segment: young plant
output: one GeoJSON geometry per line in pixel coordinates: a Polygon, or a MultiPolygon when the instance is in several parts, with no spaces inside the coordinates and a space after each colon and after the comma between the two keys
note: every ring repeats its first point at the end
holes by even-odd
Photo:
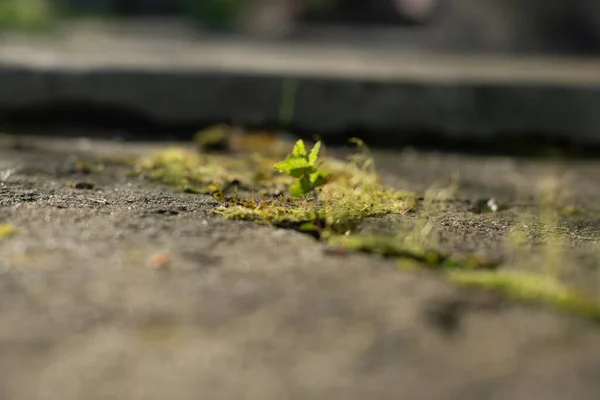
{"type": "Polygon", "coordinates": [[[324,172],[319,170],[319,164],[318,155],[321,145],[320,140],[316,143],[309,153],[307,153],[303,140],[298,140],[293,148],[292,153],[288,155],[286,159],[275,164],[274,168],[281,172],[297,179],[290,187],[290,192],[293,197],[299,197],[307,195],[318,187],[326,183],[326,176],[324,172]]]}

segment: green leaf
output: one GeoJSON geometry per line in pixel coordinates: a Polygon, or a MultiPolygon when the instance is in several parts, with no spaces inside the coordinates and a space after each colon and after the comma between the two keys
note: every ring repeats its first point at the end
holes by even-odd
{"type": "Polygon", "coordinates": [[[278,169],[281,172],[287,173],[291,170],[301,168],[311,167],[308,162],[304,157],[299,157],[291,155],[287,157],[284,161],[281,161],[275,164],[274,168],[278,169]]]}
{"type": "Polygon", "coordinates": [[[303,177],[294,182],[290,187],[290,192],[293,197],[299,197],[304,196],[310,192],[313,188],[309,180],[303,177]]]}
{"type": "Polygon", "coordinates": [[[292,155],[285,160],[278,163],[274,165],[274,168],[283,173],[285,173],[293,177],[298,178],[304,175],[309,174],[313,171],[313,167],[310,165],[305,157],[300,157],[292,155]]]}
{"type": "Polygon", "coordinates": [[[293,149],[292,154],[294,156],[302,157],[306,158],[307,156],[306,149],[303,140],[299,139],[296,143],[293,149]]]}
{"type": "Polygon", "coordinates": [[[308,161],[310,165],[314,165],[316,162],[318,158],[318,154],[321,146],[321,142],[319,141],[317,141],[313,147],[309,155],[308,156],[308,161]]]}
{"type": "Polygon", "coordinates": [[[309,178],[311,183],[313,187],[321,186],[321,185],[325,184],[326,180],[326,174],[321,171],[316,171],[312,173],[311,173],[309,178]]]}
{"type": "Polygon", "coordinates": [[[301,167],[303,168],[298,168],[292,169],[289,173],[289,175],[295,178],[301,178],[305,176],[310,174],[313,170],[312,167],[301,167]]]}
{"type": "Polygon", "coordinates": [[[298,197],[303,196],[311,192],[317,186],[323,185],[326,181],[326,177],[324,173],[316,169],[315,165],[318,160],[318,154],[322,143],[319,140],[312,148],[310,154],[307,154],[305,146],[302,140],[298,140],[296,143],[292,152],[285,160],[275,164],[274,168],[281,172],[298,179],[290,187],[291,196],[298,197]]]}

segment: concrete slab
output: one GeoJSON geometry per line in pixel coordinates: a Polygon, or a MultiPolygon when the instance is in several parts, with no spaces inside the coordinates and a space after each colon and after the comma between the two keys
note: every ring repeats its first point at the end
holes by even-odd
{"type": "MultiPolygon", "coordinates": [[[[368,399],[473,399],[492,398],[597,399],[600,387],[597,377],[600,341],[598,325],[546,309],[511,303],[454,287],[436,273],[398,270],[392,260],[359,254],[331,255],[324,244],[300,233],[221,219],[208,212],[218,203],[208,196],[179,193],[161,185],[128,176],[128,169],[111,166],[92,176],[96,189],[72,188],[68,181],[83,179],[71,167],[76,160],[94,156],[144,154],[162,148],[165,144],[26,138],[19,143],[0,146],[0,222],[14,224],[20,233],[0,240],[0,397],[5,400],[154,399],[368,399]],[[151,261],[168,254],[168,268],[156,269],[151,261]]],[[[523,201],[534,191],[532,183],[547,175],[579,177],[572,182],[575,197],[597,207],[600,194],[597,181],[598,161],[566,163],[419,153],[375,152],[380,172],[390,185],[417,190],[447,181],[455,170],[465,177],[457,198],[493,195],[504,201],[523,201]]],[[[467,212],[459,205],[450,207],[436,226],[445,233],[445,243],[456,251],[467,248],[491,248],[506,254],[502,239],[516,220],[513,211],[476,215],[467,212]]],[[[570,221],[564,228],[577,248],[600,238],[597,213],[591,212],[570,221]]],[[[572,257],[568,267],[585,274],[585,281],[597,284],[597,257],[588,268],[572,257]]]]}

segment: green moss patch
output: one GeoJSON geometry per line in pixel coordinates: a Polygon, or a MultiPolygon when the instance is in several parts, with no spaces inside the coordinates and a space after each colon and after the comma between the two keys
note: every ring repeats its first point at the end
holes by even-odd
{"type": "Polygon", "coordinates": [[[359,235],[350,236],[342,236],[334,237],[329,240],[330,244],[345,250],[365,252],[382,256],[402,259],[406,259],[420,263],[423,266],[436,269],[464,269],[469,270],[488,269],[495,269],[500,263],[473,256],[456,256],[439,251],[429,247],[412,243],[401,236],[394,237],[390,236],[364,235],[359,235]]]}
{"type": "Polygon", "coordinates": [[[300,154],[302,149],[306,150],[303,144],[283,162],[264,146],[265,141],[261,141],[260,151],[233,154],[202,152],[181,148],[171,148],[149,156],[138,163],[135,168],[135,174],[165,183],[188,192],[210,194],[224,203],[213,211],[229,219],[248,220],[263,224],[296,229],[319,236],[344,233],[352,229],[365,218],[390,214],[404,214],[414,207],[416,196],[384,187],[368,164],[356,158],[346,161],[325,157],[319,159],[317,165],[318,148],[312,153],[300,154]],[[284,174],[276,170],[276,165],[288,173],[284,174]],[[306,178],[307,185],[297,184],[306,178]]]}
{"type": "Polygon", "coordinates": [[[345,161],[325,158],[316,163],[319,143],[314,146],[312,152],[307,152],[301,141],[286,160],[273,165],[285,174],[286,185],[282,195],[268,200],[256,201],[256,199],[233,202],[227,206],[219,208],[215,211],[226,218],[251,220],[276,226],[295,227],[299,230],[312,233],[319,237],[351,233],[359,223],[366,218],[394,214],[404,214],[414,207],[416,196],[386,188],[380,182],[378,177],[353,160],[345,161]]]}
{"type": "Polygon", "coordinates": [[[243,157],[236,157],[229,155],[221,155],[206,153],[200,153],[194,150],[179,148],[171,148],[142,159],[134,168],[134,174],[167,184],[188,192],[209,194],[223,200],[230,189],[235,189],[247,192],[254,192],[265,196],[278,194],[282,192],[288,179],[276,176],[276,171],[272,171],[266,166],[272,166],[273,160],[269,160],[259,155],[247,155],[243,157]]]}
{"type": "Polygon", "coordinates": [[[545,304],[554,308],[595,320],[600,320],[600,305],[587,297],[550,276],[517,271],[481,271],[453,270],[448,272],[448,276],[451,281],[460,285],[497,291],[507,297],[515,300],[545,304]]]}
{"type": "Polygon", "coordinates": [[[6,238],[10,237],[17,234],[18,232],[17,228],[14,225],[10,224],[0,224],[0,240],[6,238]]]}
{"type": "MultiPolygon", "coordinates": [[[[170,148],[141,159],[135,164],[134,171],[136,175],[165,183],[184,191],[212,195],[221,203],[211,211],[228,219],[251,221],[258,224],[297,230],[309,234],[327,243],[332,253],[361,252],[397,259],[399,268],[428,268],[443,271],[451,281],[461,285],[498,291],[512,299],[539,303],[594,319],[600,317],[600,305],[548,275],[497,270],[500,262],[471,255],[459,255],[446,253],[440,250],[432,236],[434,210],[426,198],[386,187],[376,172],[373,158],[361,141],[355,141],[359,150],[346,160],[329,157],[316,143],[311,150],[299,141],[295,146],[282,142],[267,134],[258,134],[251,137],[238,136],[235,140],[220,126],[213,131],[205,132],[196,139],[196,148],[170,148]],[[417,211],[414,227],[403,228],[395,235],[361,234],[361,224],[368,218],[394,215],[401,216],[411,211],[417,211]],[[290,153],[281,154],[282,146],[290,153]]],[[[546,212],[539,217],[545,232],[542,238],[558,240],[555,220],[561,212],[551,207],[552,213],[546,212]]],[[[435,196],[436,200],[443,201],[446,197],[435,196]]],[[[567,214],[578,213],[570,210],[567,214]]]]}

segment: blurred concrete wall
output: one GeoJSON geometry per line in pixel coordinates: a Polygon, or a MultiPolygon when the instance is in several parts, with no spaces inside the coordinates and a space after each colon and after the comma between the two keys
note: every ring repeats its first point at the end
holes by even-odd
{"type": "Polygon", "coordinates": [[[445,8],[437,21],[439,29],[463,42],[466,47],[488,47],[499,50],[525,52],[537,50],[563,52],[586,52],[595,53],[600,51],[600,2],[592,0],[443,0],[445,8]]]}
{"type": "Polygon", "coordinates": [[[438,33],[440,43],[447,42],[464,50],[485,50],[519,52],[541,51],[600,54],[600,1],[596,0],[240,0],[161,0],[51,0],[85,9],[109,11],[127,14],[143,14],[188,13],[210,25],[210,19],[226,19],[225,13],[236,8],[233,4],[237,1],[248,9],[249,18],[257,21],[256,25],[291,23],[298,17],[307,2],[328,2],[339,3],[337,10],[329,15],[333,20],[342,15],[355,24],[363,22],[390,22],[390,4],[396,3],[407,9],[421,3],[438,2],[439,6],[432,18],[423,20],[423,24],[416,27],[426,35],[433,30],[438,33]]]}

